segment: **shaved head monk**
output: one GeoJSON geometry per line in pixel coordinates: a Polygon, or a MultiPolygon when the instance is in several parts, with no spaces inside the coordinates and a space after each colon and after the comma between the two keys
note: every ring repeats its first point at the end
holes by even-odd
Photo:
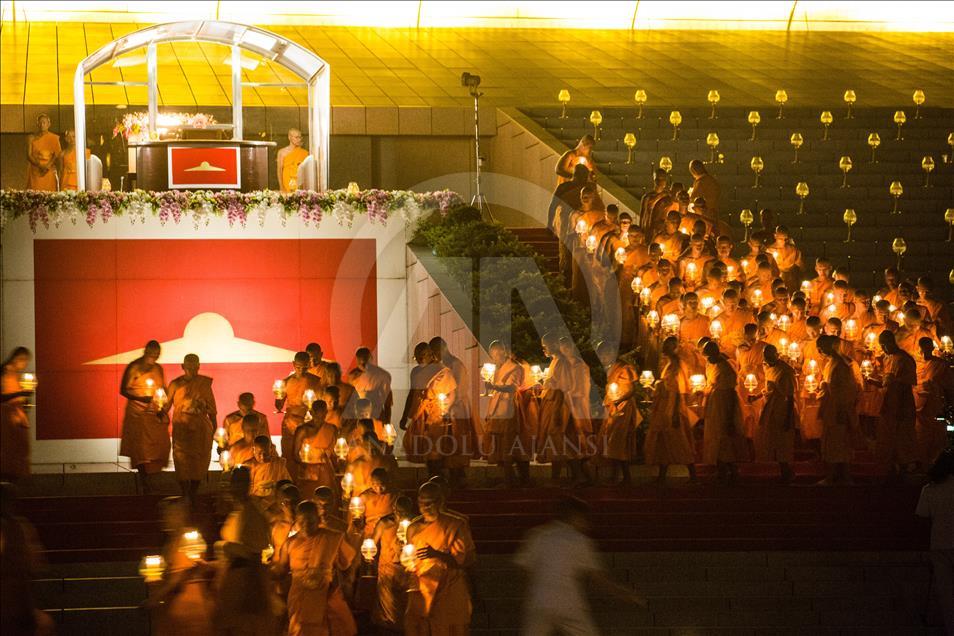
{"type": "Polygon", "coordinates": [[[281,455],[287,460],[289,470],[293,477],[297,477],[298,462],[293,446],[295,431],[304,420],[311,406],[306,402],[313,399],[317,401],[321,388],[321,382],[319,378],[308,371],[311,364],[311,358],[308,353],[302,351],[295,354],[293,362],[294,372],[284,379],[284,397],[276,399],[276,408],[279,412],[284,408],[285,413],[282,422],[281,455]]]}
{"type": "Polygon", "coordinates": [[[409,636],[428,636],[432,635],[463,636],[468,633],[471,618],[472,606],[465,570],[473,564],[476,558],[476,550],[467,519],[461,516],[449,514],[445,509],[445,494],[439,483],[427,482],[418,490],[418,505],[422,515],[407,528],[407,541],[416,548],[416,566],[412,574],[405,621],[405,633],[409,636]]]}
{"type": "Polygon", "coordinates": [[[129,458],[130,464],[138,470],[142,493],[151,493],[153,476],[158,473],[168,464],[170,443],[167,418],[153,400],[158,389],[165,391],[163,368],[157,363],[161,350],[158,341],[152,340],[145,345],[143,355],[127,365],[121,380],[120,393],[127,401],[124,415],[120,454],[129,458]]]}
{"type": "MultiPolygon", "coordinates": [[[[198,374],[200,361],[196,354],[187,354],[182,363],[183,374],[170,383],[168,391],[170,400],[166,408],[173,411],[172,423],[173,457],[177,480],[184,495],[193,506],[199,485],[207,476],[216,419],[216,405],[212,387],[212,378],[198,374]]],[[[258,420],[250,418],[248,426],[253,433],[258,420]]]]}
{"type": "Polygon", "coordinates": [[[287,134],[289,144],[277,152],[277,173],[281,192],[291,192],[299,189],[297,174],[298,167],[309,154],[302,146],[302,132],[296,128],[290,128],[287,134]]]}

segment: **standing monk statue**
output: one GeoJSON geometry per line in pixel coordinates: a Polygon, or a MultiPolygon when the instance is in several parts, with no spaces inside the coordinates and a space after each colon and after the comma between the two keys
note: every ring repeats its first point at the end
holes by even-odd
{"type": "Polygon", "coordinates": [[[120,455],[129,457],[130,465],[138,470],[141,489],[144,494],[152,492],[154,475],[159,473],[167,465],[170,449],[168,419],[155,402],[156,391],[165,390],[164,372],[158,361],[161,351],[159,343],[152,339],[146,345],[142,356],[128,364],[121,379],[120,394],[127,399],[123,422],[120,455]]]}
{"type": "Polygon", "coordinates": [[[49,131],[51,123],[50,117],[45,114],[40,114],[37,119],[37,131],[29,135],[27,146],[27,158],[28,164],[26,189],[30,190],[57,191],[57,176],[55,167],[61,153],[61,148],[59,136],[49,131]]]}
{"type": "Polygon", "coordinates": [[[184,373],[169,384],[169,408],[173,409],[172,425],[173,459],[177,480],[184,496],[194,505],[199,484],[207,475],[210,459],[217,412],[212,386],[212,378],[198,374],[200,363],[197,354],[187,354],[181,364],[184,373]]]}
{"type": "Polygon", "coordinates": [[[290,128],[287,133],[289,144],[278,151],[277,156],[277,174],[281,192],[291,192],[300,188],[297,179],[297,171],[299,166],[309,153],[302,146],[302,132],[296,128],[290,128]]]}

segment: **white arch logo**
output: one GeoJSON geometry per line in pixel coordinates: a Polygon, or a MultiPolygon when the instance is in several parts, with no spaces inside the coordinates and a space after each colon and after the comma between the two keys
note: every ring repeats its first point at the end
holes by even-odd
{"type": "MultiPolygon", "coordinates": [[[[182,338],[160,343],[162,348],[159,364],[180,364],[186,354],[193,353],[198,355],[202,363],[273,363],[280,362],[291,363],[296,352],[278,347],[236,337],[232,325],[224,316],[213,312],[203,312],[191,318],[185,327],[182,338]]],[[[142,355],[142,348],[86,362],[83,365],[123,365],[128,364],[142,355]]]]}

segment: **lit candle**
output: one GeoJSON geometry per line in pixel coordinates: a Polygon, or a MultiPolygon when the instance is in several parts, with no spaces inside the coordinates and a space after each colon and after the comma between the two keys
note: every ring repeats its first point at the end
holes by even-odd
{"type": "Polygon", "coordinates": [[[354,478],[353,474],[349,471],[344,474],[342,478],[341,483],[342,490],[346,497],[350,497],[354,486],[354,478]]]}
{"type": "Polygon", "coordinates": [[[677,335],[679,331],[680,321],[677,315],[673,313],[665,315],[662,319],[662,329],[669,335],[677,335]]]}
{"type": "Polygon", "coordinates": [[[710,334],[712,338],[718,340],[723,333],[723,327],[720,320],[712,320],[709,327],[710,334]]]}
{"type": "Polygon", "coordinates": [[[146,392],[146,396],[151,397],[154,395],[155,387],[155,382],[152,378],[148,378],[145,380],[146,392]]]}
{"type": "Polygon", "coordinates": [[[697,392],[701,392],[705,388],[706,380],[705,376],[701,374],[695,374],[690,376],[690,386],[692,391],[697,392]]]}
{"type": "Polygon", "coordinates": [[[37,384],[36,376],[32,373],[24,373],[20,375],[19,383],[22,391],[33,391],[36,389],[38,382],[37,384]]]}
{"type": "Polygon", "coordinates": [[[904,326],[905,324],[905,315],[903,311],[898,311],[895,317],[896,321],[900,326],[904,326]]]}
{"type": "Polygon", "coordinates": [[[758,380],[755,374],[750,373],[745,376],[744,382],[744,386],[750,394],[754,393],[758,386],[758,380]]]}
{"type": "Polygon", "coordinates": [[[749,262],[747,259],[743,259],[740,264],[744,273],[747,273],[749,268],[749,262]]]}
{"type": "Polygon", "coordinates": [[[659,322],[659,315],[657,311],[652,310],[647,313],[646,319],[648,325],[651,329],[655,329],[659,322]]]}
{"type": "Polygon", "coordinates": [[[643,304],[647,304],[651,301],[652,297],[652,290],[648,287],[644,287],[640,293],[640,299],[643,304]]]}
{"type": "Polygon", "coordinates": [[[285,396],[285,382],[281,379],[277,379],[273,384],[272,390],[274,395],[276,399],[283,399],[285,396]]]}
{"type": "Polygon", "coordinates": [[[147,555],[141,560],[139,568],[139,573],[144,579],[147,584],[161,580],[165,567],[165,562],[162,556],[158,555],[147,555]]]}
{"type": "Polygon", "coordinates": [[[825,296],[826,302],[830,304],[834,302],[835,297],[833,292],[827,292],[825,296]]]}
{"type": "Polygon", "coordinates": [[[363,517],[366,509],[366,506],[363,500],[359,495],[351,498],[349,505],[349,511],[354,519],[357,519],[363,517]]]}
{"type": "Polygon", "coordinates": [[[218,446],[225,446],[228,440],[226,428],[220,426],[216,430],[214,436],[214,440],[218,446]]]}
{"type": "Polygon", "coordinates": [[[612,400],[616,400],[619,395],[619,384],[614,382],[607,385],[607,396],[612,400]]]}
{"type": "Polygon", "coordinates": [[[875,294],[872,298],[872,305],[875,305],[882,300],[882,296],[875,294]]]}
{"type": "Polygon", "coordinates": [[[343,437],[339,437],[336,441],[334,448],[334,452],[337,457],[342,461],[346,459],[349,453],[349,446],[347,440],[343,437]]]}
{"type": "Polygon", "coordinates": [[[811,373],[806,376],[804,382],[804,388],[809,394],[813,394],[817,389],[817,380],[815,374],[811,373]]]}
{"type": "Polygon", "coordinates": [[[587,234],[588,228],[585,220],[581,219],[577,221],[575,228],[577,234],[580,235],[587,234]]]}
{"type": "Polygon", "coordinates": [[[407,542],[407,538],[406,536],[408,527],[412,522],[408,519],[402,519],[399,523],[396,532],[397,537],[399,541],[403,544],[407,542]]]}
{"type": "Polygon", "coordinates": [[[941,350],[946,353],[950,353],[954,352],[954,344],[949,336],[941,336],[941,350]]]}
{"type": "Polygon", "coordinates": [[[615,260],[621,265],[625,262],[626,258],[626,249],[623,247],[618,247],[615,252],[615,260]]]}
{"type": "Polygon", "coordinates": [[[363,541],[361,548],[361,553],[366,562],[370,563],[374,561],[378,551],[376,544],[373,539],[369,538],[363,541]]]}
{"type": "Polygon", "coordinates": [[[302,399],[309,410],[312,406],[316,399],[316,395],[315,391],[311,389],[308,389],[303,392],[302,399]]]}
{"type": "Polygon", "coordinates": [[[492,381],[496,372],[496,365],[492,363],[486,363],[482,365],[481,371],[481,375],[482,379],[488,382],[492,381]]]}
{"type": "Polygon", "coordinates": [[[704,296],[700,301],[702,306],[705,311],[708,311],[715,303],[715,299],[710,296],[704,296]]]}
{"type": "Polygon", "coordinates": [[[799,359],[800,355],[799,344],[796,342],[790,342],[788,349],[788,356],[791,361],[795,362],[799,359]]]}
{"type": "Polygon", "coordinates": [[[870,351],[874,351],[877,337],[874,332],[869,332],[865,338],[865,345],[866,349],[870,351]]]}
{"type": "Polygon", "coordinates": [[[641,277],[637,276],[632,279],[631,286],[632,291],[636,294],[640,294],[643,290],[643,285],[641,277]]]}
{"type": "Polygon", "coordinates": [[[873,364],[871,360],[865,360],[861,361],[861,372],[862,376],[866,379],[871,377],[873,372],[873,364]]]}
{"type": "Polygon", "coordinates": [[[447,415],[447,395],[443,393],[438,393],[437,396],[438,404],[442,415],[447,415]]]}
{"type": "Polygon", "coordinates": [[[160,387],[155,389],[153,396],[153,401],[158,409],[162,409],[168,401],[168,397],[164,388],[160,387]]]}
{"type": "Polygon", "coordinates": [[[542,369],[540,365],[531,365],[531,376],[535,383],[540,383],[544,376],[542,369]]]}
{"type": "Polygon", "coordinates": [[[817,366],[818,366],[816,361],[814,358],[810,359],[809,358],[808,365],[809,373],[814,375],[817,371],[817,366]]]}
{"type": "Polygon", "coordinates": [[[223,450],[219,455],[219,463],[223,471],[229,471],[231,468],[231,453],[227,450],[223,450]]]}
{"type": "Polygon", "coordinates": [[[388,445],[393,445],[396,440],[397,435],[395,429],[392,424],[388,423],[384,425],[385,440],[388,445]]]}
{"type": "Polygon", "coordinates": [[[783,351],[787,349],[788,343],[789,342],[787,338],[783,337],[779,339],[779,346],[783,351]]]}
{"type": "Polygon", "coordinates": [[[695,262],[689,262],[686,267],[686,276],[689,281],[694,281],[696,277],[696,272],[697,268],[695,262]]]}
{"type": "Polygon", "coordinates": [[[585,245],[586,245],[586,249],[589,254],[594,254],[596,250],[598,242],[597,237],[591,234],[587,237],[585,245]]]}
{"type": "Polygon", "coordinates": [[[827,308],[827,312],[828,316],[832,316],[836,314],[837,310],[837,308],[834,304],[830,304],[827,308]]]}
{"type": "Polygon", "coordinates": [[[753,292],[753,302],[757,307],[761,307],[762,303],[763,292],[759,289],[755,289],[753,292]]]}
{"type": "Polygon", "coordinates": [[[201,558],[205,553],[207,549],[207,545],[197,529],[189,529],[183,533],[181,542],[179,548],[190,560],[195,561],[201,558]]]}
{"type": "Polygon", "coordinates": [[[777,323],[778,328],[783,332],[787,332],[791,325],[791,317],[785,313],[784,315],[780,316],[777,323]]]}
{"type": "Polygon", "coordinates": [[[858,328],[857,321],[853,319],[850,319],[845,322],[844,327],[844,334],[847,339],[852,340],[856,339],[858,335],[858,328]]]}
{"type": "Polygon", "coordinates": [[[812,286],[812,284],[810,280],[803,280],[801,284],[801,290],[805,293],[810,293],[812,286]]]}
{"type": "Polygon", "coordinates": [[[734,266],[728,264],[727,269],[727,276],[729,280],[735,279],[734,278],[734,270],[735,270],[734,266]]]}
{"type": "Polygon", "coordinates": [[[416,568],[416,553],[417,549],[412,543],[408,543],[401,549],[400,561],[403,567],[410,572],[414,572],[416,568]]]}
{"type": "Polygon", "coordinates": [[[640,384],[645,388],[650,388],[654,384],[655,380],[653,372],[650,370],[645,370],[641,372],[640,380],[640,384]]]}
{"type": "Polygon", "coordinates": [[[303,463],[312,463],[311,451],[311,447],[309,443],[306,442],[302,444],[300,451],[300,458],[303,463]]]}

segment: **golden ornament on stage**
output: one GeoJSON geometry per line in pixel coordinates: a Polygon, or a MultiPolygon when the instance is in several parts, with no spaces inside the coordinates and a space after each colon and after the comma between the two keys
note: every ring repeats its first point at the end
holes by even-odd
{"type": "Polygon", "coordinates": [[[755,181],[753,188],[760,188],[759,181],[760,175],[764,169],[764,162],[760,156],[754,156],[750,162],[750,166],[751,170],[756,174],[755,181]]]}
{"type": "Polygon", "coordinates": [[[680,112],[677,110],[671,112],[669,118],[670,123],[673,127],[673,141],[677,140],[678,136],[679,128],[682,122],[682,117],[680,112]]]}
{"type": "Polygon", "coordinates": [[[841,187],[844,188],[850,187],[847,182],[847,176],[848,172],[852,169],[853,165],[852,161],[850,156],[842,156],[839,160],[839,167],[843,174],[843,182],[841,187]]]}
{"type": "Polygon", "coordinates": [[[848,227],[848,231],[847,238],[845,242],[847,243],[851,241],[851,229],[853,225],[857,222],[857,217],[856,213],[854,209],[849,208],[844,211],[843,216],[843,221],[848,227]]]}
{"type": "Polygon", "coordinates": [[[631,132],[627,132],[624,136],[623,141],[624,145],[628,148],[628,153],[626,163],[631,165],[633,162],[633,151],[637,143],[637,140],[635,134],[631,132]]]}
{"type": "Polygon", "coordinates": [[[710,158],[709,163],[715,163],[715,152],[719,145],[720,141],[717,133],[713,132],[707,133],[706,143],[710,150],[710,158]]]}
{"type": "Polygon", "coordinates": [[[846,118],[849,119],[853,118],[852,108],[856,100],[856,96],[855,91],[850,89],[845,91],[843,98],[847,105],[848,109],[846,118]]]}
{"type": "Polygon", "coordinates": [[[916,110],[915,119],[920,119],[920,106],[924,104],[925,100],[925,95],[924,91],[920,89],[916,89],[913,94],[913,100],[916,106],[916,110]]]}
{"type": "Polygon", "coordinates": [[[925,183],[923,187],[930,187],[930,173],[934,170],[935,166],[935,162],[932,156],[925,156],[922,158],[921,165],[922,169],[925,173],[925,183]]]}
{"type": "Polygon", "coordinates": [[[822,112],[820,116],[820,120],[824,127],[823,142],[829,140],[829,128],[833,120],[832,112],[826,110],[822,112]]]}
{"type": "Polygon", "coordinates": [[[898,207],[899,200],[903,193],[903,187],[900,181],[892,181],[889,187],[889,191],[890,195],[894,198],[894,205],[891,214],[900,214],[898,207]]]}
{"type": "Polygon", "coordinates": [[[659,167],[669,173],[671,172],[673,165],[671,158],[667,156],[660,157],[659,167]]]}
{"type": "Polygon", "coordinates": [[[754,221],[754,216],[752,210],[748,209],[743,209],[740,213],[740,221],[745,228],[745,233],[744,242],[747,242],[749,238],[750,227],[754,221]]]}
{"type": "Polygon", "coordinates": [[[778,114],[777,118],[782,120],[783,116],[783,106],[787,103],[788,99],[787,92],[783,89],[777,89],[775,96],[775,100],[778,105],[778,114]]]}
{"type": "Polygon", "coordinates": [[[599,141],[600,137],[600,124],[602,123],[603,119],[601,112],[599,110],[595,110],[590,113],[589,119],[590,123],[594,126],[594,132],[593,136],[595,141],[599,141]]]}
{"type": "Polygon", "coordinates": [[[637,119],[642,119],[643,115],[643,107],[647,101],[647,95],[646,91],[642,89],[635,90],[634,100],[638,107],[637,114],[637,119]]]}
{"type": "Polygon", "coordinates": [[[897,269],[902,269],[902,260],[907,248],[905,240],[900,237],[896,237],[892,243],[892,250],[897,256],[897,269]]]}
{"type": "Polygon", "coordinates": [[[871,149],[871,163],[877,163],[875,153],[881,142],[880,136],[877,132],[873,132],[868,135],[867,143],[871,149]]]}
{"type": "Polygon", "coordinates": [[[571,101],[570,92],[566,89],[561,89],[558,94],[558,101],[562,104],[561,119],[566,119],[567,115],[567,104],[571,101]]]}
{"type": "Polygon", "coordinates": [[[709,119],[717,119],[716,106],[720,100],[720,93],[716,90],[709,90],[707,96],[707,100],[711,106],[711,111],[709,119]]]}
{"type": "Polygon", "coordinates": [[[349,182],[347,188],[347,194],[352,197],[356,198],[360,196],[360,188],[358,182],[349,182]]]}
{"type": "Polygon", "coordinates": [[[902,132],[902,127],[906,121],[906,115],[903,110],[899,110],[894,113],[893,119],[897,127],[897,134],[896,141],[903,141],[902,132]]]}
{"type": "Polygon", "coordinates": [[[798,155],[798,151],[803,144],[803,137],[800,132],[796,132],[791,135],[790,139],[790,143],[794,149],[794,159],[793,163],[799,163],[798,155]]]}
{"type": "Polygon", "coordinates": [[[761,119],[759,111],[749,111],[747,118],[748,123],[752,126],[752,136],[749,141],[756,141],[756,126],[760,123],[761,119]]]}

